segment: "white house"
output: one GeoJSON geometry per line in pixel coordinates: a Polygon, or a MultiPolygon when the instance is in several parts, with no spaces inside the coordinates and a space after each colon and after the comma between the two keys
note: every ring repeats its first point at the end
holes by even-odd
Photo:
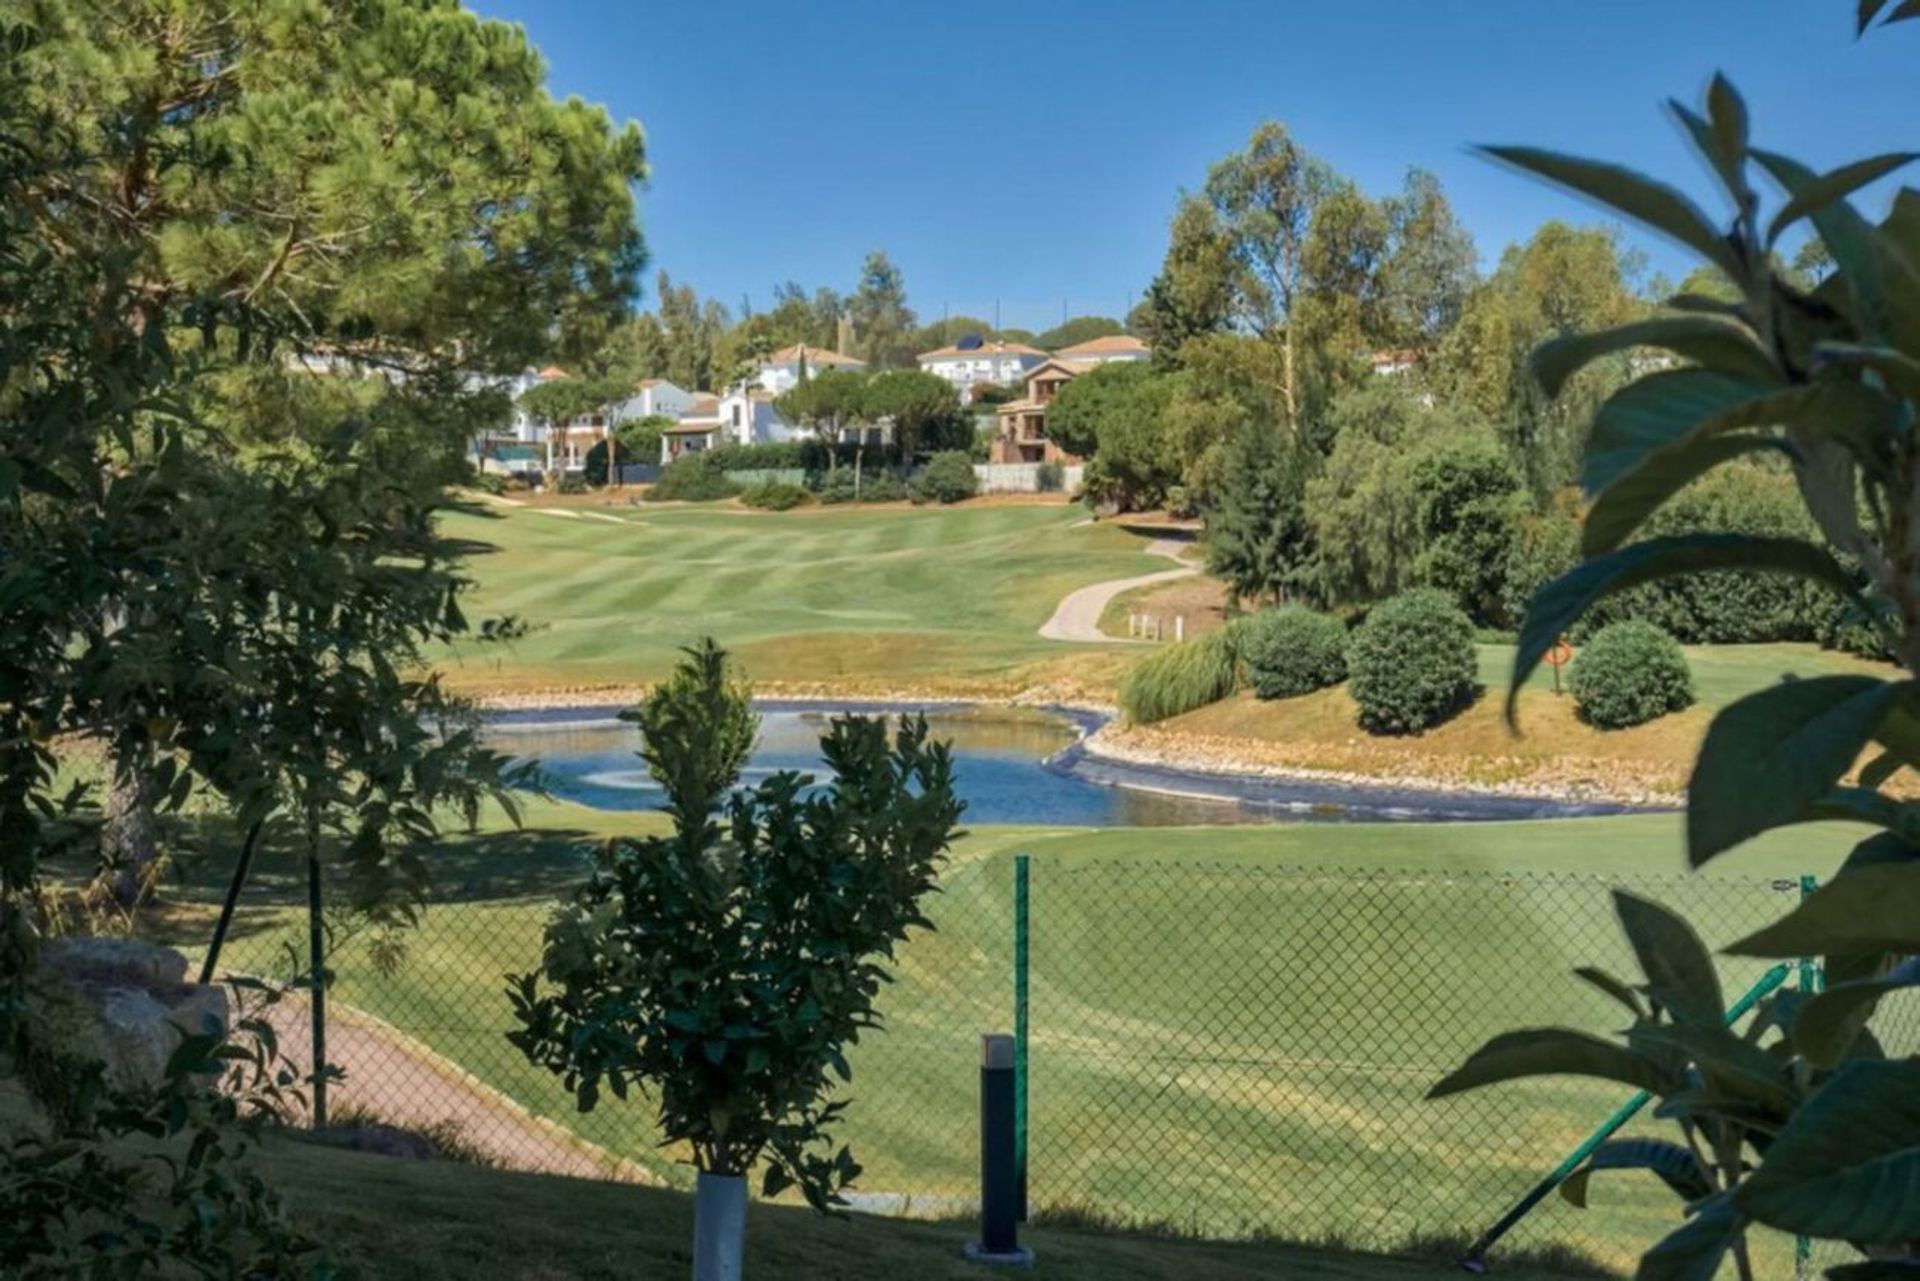
{"type": "Polygon", "coordinates": [[[810,375],[829,370],[858,372],[866,368],[866,362],[836,352],[803,344],[795,344],[772,353],[759,364],[756,375],[759,386],[775,397],[798,384],[803,367],[810,375]]]}
{"type": "Polygon", "coordinates": [[[700,394],[692,397],[689,407],[673,426],[663,430],[660,461],[665,464],[684,454],[710,449],[722,442],[721,432],[723,423],[719,397],[709,394],[700,394]]]}
{"type": "Polygon", "coordinates": [[[780,415],[775,404],[775,395],[761,387],[737,387],[720,397],[719,408],[723,439],[729,444],[752,445],[782,442],[795,438],[796,432],[780,415]]]}
{"type": "Polygon", "coordinates": [[[611,407],[611,420],[616,423],[660,416],[678,420],[691,411],[695,398],[693,394],[664,379],[650,377],[640,383],[633,395],[611,407]]]}
{"type": "Polygon", "coordinates": [[[1007,342],[984,343],[976,339],[962,339],[960,343],[920,354],[916,359],[920,369],[943,379],[955,387],[963,403],[971,400],[975,386],[993,384],[1010,384],[1023,380],[1028,373],[1047,359],[1047,353],[1031,346],[1007,342]]]}
{"type": "Polygon", "coordinates": [[[1118,361],[1143,361],[1150,358],[1151,352],[1148,346],[1138,338],[1125,334],[1101,337],[1067,347],[1052,354],[1059,359],[1084,363],[1102,363],[1118,361]]]}

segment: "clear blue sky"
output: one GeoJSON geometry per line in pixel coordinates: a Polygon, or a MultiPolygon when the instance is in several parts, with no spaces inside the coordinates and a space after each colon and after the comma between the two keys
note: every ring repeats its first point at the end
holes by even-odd
{"type": "MultiPolygon", "coordinates": [[[[653,176],[640,208],[652,259],[643,306],[651,306],[653,267],[737,308],[743,292],[760,308],[780,280],[850,289],[865,252],[883,247],[902,268],[912,303],[925,319],[962,312],[1038,329],[1058,321],[1061,310],[1119,314],[1156,271],[1175,197],[1269,116],[1372,193],[1395,189],[1409,165],[1438,173],[1487,263],[1549,216],[1598,222],[1596,212],[1465,153],[1467,142],[1526,142],[1633,163],[1707,193],[1706,180],[1659,107],[1668,95],[1696,99],[1713,69],[1725,69],[1749,98],[1758,142],[1821,167],[1911,143],[1920,108],[1920,22],[1852,39],[1852,0],[1213,0],[936,4],[890,0],[667,0],[478,0],[481,13],[523,23],[549,62],[552,91],[592,99],[646,128],[653,176]]],[[[1691,265],[1681,253],[1639,238],[1656,268],[1677,277],[1691,265]]]]}

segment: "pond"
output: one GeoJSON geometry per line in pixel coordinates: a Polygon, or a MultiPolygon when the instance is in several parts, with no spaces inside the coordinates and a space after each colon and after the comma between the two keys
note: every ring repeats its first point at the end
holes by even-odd
{"type": "MultiPolygon", "coordinates": [[[[967,802],[966,825],[1176,826],[1315,821],[1433,821],[1567,817],[1624,812],[1624,806],[1333,782],[1269,779],[1120,764],[1090,755],[1082,741],[1103,719],[1087,713],[983,706],[823,705],[763,702],[760,738],[743,779],[748,785],[780,769],[824,773],[817,742],[831,716],[849,711],[893,715],[923,711],[936,736],[952,742],[957,787],[967,802]]],[[[538,761],[553,795],[601,810],[656,809],[664,800],[637,754],[640,734],[609,707],[502,712],[489,719],[489,739],[497,750],[538,761]]]]}

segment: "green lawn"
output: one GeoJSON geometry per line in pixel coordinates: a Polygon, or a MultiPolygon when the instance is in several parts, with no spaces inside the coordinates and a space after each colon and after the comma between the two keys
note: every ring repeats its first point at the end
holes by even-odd
{"type": "MultiPolygon", "coordinates": [[[[674,1192],[456,1165],[397,1160],[282,1140],[265,1144],[258,1162],[302,1225],[325,1241],[334,1258],[370,1281],[662,1281],[688,1275],[693,1212],[691,1198],[674,1192]]],[[[1176,1275],[1218,1281],[1432,1281],[1458,1274],[1450,1262],[1435,1258],[1384,1257],[1278,1243],[1208,1243],[1036,1223],[1023,1234],[1037,1255],[1030,1275],[1043,1281],[1151,1281],[1176,1275]]],[[[973,1233],[966,1223],[873,1218],[826,1219],[798,1207],[755,1205],[748,1215],[747,1276],[788,1281],[960,1281],[985,1275],[960,1252],[973,1233]]],[[[1502,1268],[1515,1281],[1560,1281],[1579,1274],[1536,1264],[1502,1268]]]]}
{"type": "MultiPolygon", "coordinates": [[[[884,1004],[889,1030],[857,1048],[848,1138],[868,1168],[861,1186],[882,1206],[939,1214],[970,1196],[974,1174],[973,1092],[977,1034],[1010,1027],[1012,853],[1032,855],[1032,1191],[1037,1205],[1214,1234],[1264,1234],[1390,1250],[1420,1237],[1474,1235],[1615,1106],[1621,1092],[1556,1081],[1428,1105],[1419,1094],[1485,1036],[1509,1026],[1557,1021],[1603,1031],[1612,1012],[1568,974],[1577,963],[1629,968],[1605,895],[1622,878],[1684,909],[1713,942],[1725,942],[1785,909],[1798,891],[1783,875],[1830,869],[1852,835],[1836,825],[1779,833],[1729,858],[1713,877],[1682,874],[1675,816],[1660,815],[1557,823],[1110,830],[987,830],[964,841],[932,913],[940,929],[911,943],[884,1004]]],[[[641,1104],[577,1115],[555,1084],[506,1046],[501,974],[535,965],[546,901],[575,868],[579,843],[637,820],[544,804],[533,818],[551,834],[491,835],[448,850],[439,896],[397,974],[378,975],[355,943],[336,956],[338,999],[380,1015],[533,1110],[677,1182],[686,1176],[655,1146],[641,1104]]],[[[1674,1221],[1663,1193],[1625,1177],[1600,1188],[1586,1213],[1550,1200],[1515,1238],[1520,1245],[1568,1245],[1618,1267],[1674,1221]]],[[[267,969],[294,918],[266,908],[250,913],[229,957],[267,969]]],[[[1728,988],[1742,991],[1760,971],[1730,963],[1728,988]]]]}
{"type": "Polygon", "coordinates": [[[513,614],[539,629],[507,650],[468,648],[448,670],[463,685],[500,688],[644,682],[665,673],[682,645],[709,633],[735,651],[755,678],[765,681],[1002,682],[1016,666],[1076,652],[1035,634],[1063,595],[1085,584],[1150,571],[1157,563],[1139,553],[1145,540],[1109,524],[1091,525],[1080,506],[1029,505],[867,510],[811,509],[779,515],[712,507],[641,507],[569,511],[495,507],[447,517],[444,532],[477,548],[468,567],[479,585],[467,610],[474,617],[513,614]]]}

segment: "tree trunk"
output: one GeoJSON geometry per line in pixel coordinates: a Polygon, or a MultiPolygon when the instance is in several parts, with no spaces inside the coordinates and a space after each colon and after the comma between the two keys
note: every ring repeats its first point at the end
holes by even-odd
{"type": "Polygon", "coordinates": [[[1297,434],[1299,428],[1296,395],[1295,360],[1295,338],[1290,317],[1284,332],[1283,345],[1284,400],[1288,417],[1288,430],[1297,434]]]}
{"type": "Polygon", "coordinates": [[[126,909],[136,906],[149,895],[159,857],[156,818],[150,776],[138,763],[116,760],[112,764],[108,783],[100,850],[102,878],[116,904],[126,909]]]}

